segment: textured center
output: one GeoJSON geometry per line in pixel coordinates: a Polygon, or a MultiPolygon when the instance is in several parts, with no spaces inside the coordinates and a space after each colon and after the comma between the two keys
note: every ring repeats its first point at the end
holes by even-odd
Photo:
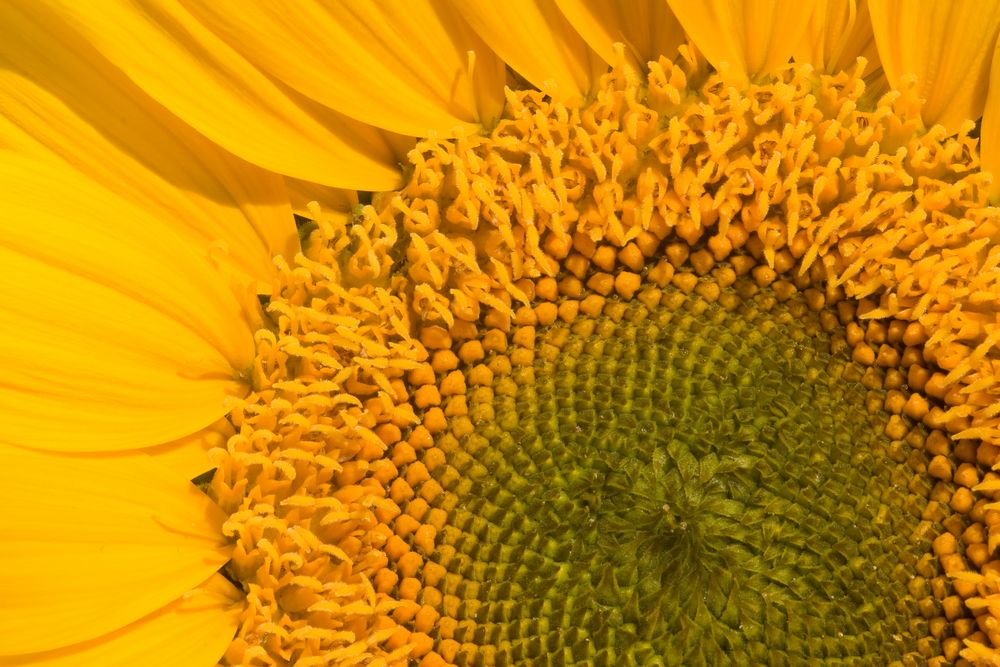
{"type": "Polygon", "coordinates": [[[644,76],[620,67],[606,75],[583,106],[567,105],[531,88],[508,93],[502,117],[488,133],[420,139],[407,155],[405,181],[398,191],[357,195],[368,203],[345,216],[311,205],[304,255],[278,263],[267,326],[255,333],[254,394],[232,405],[234,429],[210,488],[236,541],[230,569],[248,594],[240,631],[226,656],[227,664],[336,662],[443,665],[617,664],[945,664],[985,656],[1000,642],[995,595],[998,585],[1000,415],[995,297],[1000,291],[1000,218],[970,123],[955,137],[922,124],[917,86],[879,96],[855,71],[826,75],[803,63],[744,84],[706,67],[694,50],[650,63],[644,76]]]}
{"type": "Polygon", "coordinates": [[[441,478],[459,497],[443,536],[442,565],[464,578],[463,592],[478,602],[464,607],[464,617],[476,621],[479,640],[496,646],[498,664],[570,664],[781,664],[828,658],[865,657],[889,662],[914,649],[917,638],[908,630],[913,608],[904,601],[914,563],[929,545],[914,536],[925,501],[904,486],[912,476],[884,433],[887,420],[862,384],[849,380],[851,362],[833,353],[817,316],[796,303],[795,315],[767,294],[731,310],[674,292],[652,309],[632,301],[617,322],[603,314],[569,330],[558,326],[539,332],[533,366],[517,369],[487,392],[473,393],[470,408],[477,429],[447,455],[453,473],[441,478]]]}

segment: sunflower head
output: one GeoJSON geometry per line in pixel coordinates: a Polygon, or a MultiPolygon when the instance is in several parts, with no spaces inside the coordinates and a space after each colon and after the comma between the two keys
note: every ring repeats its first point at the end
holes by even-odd
{"type": "Polygon", "coordinates": [[[61,2],[0,6],[0,70],[0,168],[6,218],[47,225],[40,239],[25,224],[0,224],[0,260],[28,285],[0,294],[15,321],[0,350],[13,379],[0,383],[0,447],[15,476],[0,492],[12,545],[0,548],[0,589],[14,591],[14,604],[0,603],[0,663],[14,665],[206,662],[236,665],[439,665],[1000,664],[1000,546],[998,364],[1000,267],[993,54],[1000,31],[1000,5],[919,1],[510,2],[502,6],[432,0],[402,5],[303,4],[289,9],[201,2],[94,10],[61,2]],[[31,632],[42,611],[59,622],[51,633],[31,632]],[[84,601],[108,611],[80,621],[84,601]],[[67,561],[93,574],[75,583],[67,561]]]}
{"type": "MultiPolygon", "coordinates": [[[[972,614],[954,603],[957,588],[973,596],[971,581],[939,576],[930,542],[970,523],[971,495],[933,483],[952,459],[931,453],[954,417],[916,385],[944,381],[925,357],[952,334],[927,326],[943,291],[926,291],[927,280],[966,291],[976,241],[994,222],[970,124],[956,135],[922,131],[912,92],[866,97],[865,64],[833,76],[792,65],[742,89],[683,48],[679,59],[652,62],[644,80],[624,65],[611,71],[589,105],[570,106],[535,91],[509,92],[505,112],[490,135],[422,140],[409,154],[409,182],[339,220],[316,208],[306,257],[288,268],[268,307],[275,331],[261,333],[258,397],[235,415],[248,447],[258,429],[284,434],[292,422],[330,430],[340,468],[320,476],[307,458],[277,467],[288,446],[266,437],[275,483],[276,536],[294,529],[281,505],[292,503],[297,524],[351,559],[335,591],[357,605],[359,623],[394,656],[413,651],[428,663],[505,664],[561,655],[569,663],[649,662],[655,656],[684,656],[685,664],[855,657],[909,662],[932,656],[972,614]],[[340,514],[313,513],[332,488],[340,514]]],[[[212,484],[217,498],[264,473],[230,458],[212,484]]],[[[256,515],[232,530],[256,545],[275,518],[256,515]]],[[[326,604],[324,592],[290,585],[303,615],[326,604]]],[[[259,577],[260,548],[236,560],[241,577],[259,577]]],[[[225,505],[238,514],[255,505],[242,490],[225,505]]],[[[970,567],[960,554],[941,560],[949,575],[970,567]]],[[[258,625],[284,598],[255,609],[258,625]]]]}

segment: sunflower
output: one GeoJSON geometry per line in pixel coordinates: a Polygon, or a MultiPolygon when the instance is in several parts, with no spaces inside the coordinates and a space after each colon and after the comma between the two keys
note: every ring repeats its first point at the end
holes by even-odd
{"type": "Polygon", "coordinates": [[[0,487],[0,665],[27,665],[1000,664],[1000,477],[993,470],[1000,452],[1000,215],[996,203],[998,2],[733,0],[353,3],[42,2],[0,4],[0,117],[3,307],[0,449],[8,479],[0,487]]]}

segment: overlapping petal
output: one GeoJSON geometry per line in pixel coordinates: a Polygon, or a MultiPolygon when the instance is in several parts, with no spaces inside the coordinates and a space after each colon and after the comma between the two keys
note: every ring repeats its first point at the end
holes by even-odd
{"type": "MultiPolygon", "coordinates": [[[[46,25],[56,39],[70,39],[76,32],[118,67],[144,91],[211,140],[248,161],[278,173],[329,185],[365,189],[389,189],[399,184],[399,150],[409,142],[327,108],[258,69],[177,2],[154,0],[133,3],[126,0],[102,0],[96,3],[50,0],[43,3],[18,3],[27,20],[46,25]]],[[[21,24],[13,24],[8,29],[16,32],[21,24]]]]}
{"type": "Polygon", "coordinates": [[[559,7],[574,28],[594,51],[609,64],[617,64],[614,43],[624,43],[625,54],[631,64],[638,69],[661,56],[672,57],[685,39],[684,31],[670,9],[665,0],[642,0],[634,2],[609,2],[602,0],[556,0],[559,7]]]}
{"type": "MultiPolygon", "coordinates": [[[[12,656],[49,651],[88,641],[113,633],[167,606],[211,576],[228,559],[231,548],[224,541],[221,528],[225,515],[192,485],[149,460],[97,460],[0,446],[6,477],[0,488],[0,532],[4,537],[0,544],[0,655],[12,656]]],[[[213,634],[225,634],[219,623],[213,621],[213,634]]]]}
{"type": "Polygon", "coordinates": [[[881,62],[890,85],[900,89],[904,76],[916,75],[919,96],[926,101],[920,110],[926,125],[941,124],[950,132],[956,132],[963,121],[978,118],[983,115],[989,84],[990,66],[1000,26],[1000,4],[997,0],[941,2],[933,0],[870,0],[871,20],[881,62]]]}
{"type": "Polygon", "coordinates": [[[324,214],[329,214],[345,220],[351,211],[359,204],[359,200],[357,191],[320,186],[316,184],[294,179],[287,179],[286,181],[292,206],[296,214],[306,217],[310,217],[309,205],[313,202],[319,204],[324,214]]]}
{"type": "Polygon", "coordinates": [[[993,50],[991,62],[989,92],[986,100],[982,121],[980,144],[980,153],[983,169],[989,171],[993,174],[993,183],[991,189],[991,200],[995,202],[1000,198],[1000,40],[993,50]]]}
{"type": "Polygon", "coordinates": [[[501,3],[464,2],[460,0],[452,0],[453,8],[459,11],[490,47],[519,74],[555,99],[567,102],[579,101],[585,97],[602,74],[607,71],[607,63],[591,49],[562,13],[554,0],[512,0],[501,3]]]}
{"type": "Polygon", "coordinates": [[[0,442],[71,451],[119,450],[155,445],[192,434],[226,414],[225,398],[247,392],[244,374],[251,366],[254,353],[253,330],[258,326],[255,303],[249,290],[242,300],[222,257],[218,268],[205,251],[146,211],[88,178],[64,162],[6,153],[0,157],[0,197],[5,211],[0,230],[0,260],[5,278],[0,284],[5,323],[0,333],[0,362],[6,370],[0,380],[0,442]]]}
{"type": "Polygon", "coordinates": [[[6,3],[0,6],[0,24],[11,27],[0,42],[0,146],[45,159],[61,160],[165,222],[200,246],[218,242],[224,245],[232,261],[247,277],[269,287],[273,274],[272,256],[294,254],[297,238],[282,178],[249,164],[214,145],[160,107],[77,37],[18,10],[18,5],[6,3]]]}
{"type": "Polygon", "coordinates": [[[180,665],[210,665],[215,663],[231,641],[238,622],[241,595],[222,575],[215,574],[199,587],[185,593],[168,605],[118,630],[82,643],[44,652],[17,656],[0,656],[0,667],[79,667],[83,665],[99,665],[103,667],[176,667],[180,665]]]}
{"type": "Polygon", "coordinates": [[[235,429],[227,419],[221,418],[214,423],[198,431],[172,441],[135,450],[121,450],[110,452],[89,452],[85,455],[95,459],[104,458],[124,459],[150,457],[163,467],[177,473],[182,479],[191,480],[211,470],[214,466],[209,454],[212,449],[225,447],[228,440],[235,433],[235,429]]]}
{"type": "Polygon", "coordinates": [[[787,63],[804,34],[814,8],[812,3],[795,0],[707,0],[696,2],[684,0],[668,0],[671,8],[690,38],[711,64],[718,69],[728,69],[735,81],[745,81],[758,74],[765,74],[787,63]]]}
{"type": "Polygon", "coordinates": [[[813,64],[820,71],[835,72],[852,68],[858,57],[864,57],[868,61],[867,72],[878,66],[878,54],[876,49],[867,0],[817,0],[805,33],[793,53],[795,61],[813,64]]]}
{"type": "Polygon", "coordinates": [[[206,26],[262,71],[310,98],[357,120],[399,133],[420,137],[438,133],[449,135],[456,126],[464,133],[477,132],[497,118],[503,105],[504,63],[443,0],[392,0],[385,2],[354,2],[339,0],[311,0],[296,3],[294,12],[281,3],[247,3],[236,0],[191,0],[185,4],[206,26]]]}

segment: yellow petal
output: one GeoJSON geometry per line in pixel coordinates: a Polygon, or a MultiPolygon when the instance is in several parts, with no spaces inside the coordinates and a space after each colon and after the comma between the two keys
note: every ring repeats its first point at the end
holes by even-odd
{"type": "Polygon", "coordinates": [[[220,240],[237,266],[256,281],[270,283],[273,275],[272,256],[296,252],[296,234],[282,178],[253,166],[219,148],[172,116],[102,60],[81,40],[53,31],[19,14],[10,2],[0,4],[0,24],[11,27],[0,42],[0,143],[23,153],[56,155],[133,202],[173,224],[203,245],[220,240]]]}
{"type": "Polygon", "coordinates": [[[694,2],[687,0],[668,0],[670,6],[693,42],[711,64],[721,71],[728,67],[734,80],[741,83],[759,74],[766,74],[787,63],[805,31],[813,11],[813,3],[797,0],[701,0],[694,2]]]}
{"type": "Polygon", "coordinates": [[[238,623],[242,596],[222,575],[214,574],[205,583],[149,615],[116,631],[89,641],[50,651],[19,656],[0,657],[0,667],[79,667],[83,666],[118,667],[176,667],[180,665],[187,667],[209,666],[217,663],[231,641],[238,623]]]}
{"type": "Polygon", "coordinates": [[[90,640],[120,629],[165,606],[206,579],[227,561],[231,550],[221,535],[224,513],[192,485],[147,459],[122,461],[94,460],[0,446],[0,456],[4,462],[4,482],[0,487],[0,591],[0,656],[46,651],[90,640]]]}
{"type": "Polygon", "coordinates": [[[281,3],[248,3],[238,0],[196,0],[187,6],[205,25],[261,70],[310,98],[360,121],[403,134],[422,137],[435,133],[450,134],[456,126],[465,134],[481,131],[481,120],[490,125],[498,117],[504,101],[505,66],[460,16],[443,6],[443,0],[391,0],[383,3],[297,1],[293,11],[281,3]],[[471,69],[469,51],[476,53],[471,69]]]}
{"type": "Polygon", "coordinates": [[[170,442],[141,449],[110,452],[86,453],[77,455],[97,459],[113,459],[118,460],[151,457],[160,465],[175,472],[182,479],[191,480],[215,467],[208,453],[214,448],[224,448],[229,438],[236,433],[229,420],[222,418],[210,426],[182,438],[170,442]]]}
{"type": "Polygon", "coordinates": [[[867,0],[816,0],[815,9],[804,35],[793,54],[796,61],[810,63],[820,71],[833,73],[853,68],[858,57],[864,57],[868,62],[866,73],[879,66],[867,0]]]}
{"type": "Polygon", "coordinates": [[[354,190],[331,188],[295,179],[285,179],[293,209],[300,216],[311,218],[313,213],[309,210],[309,203],[314,202],[319,204],[323,213],[337,216],[346,219],[359,204],[358,193],[354,190]]]}
{"type": "Polygon", "coordinates": [[[979,118],[983,113],[989,82],[989,68],[1000,25],[1000,0],[957,0],[953,2],[942,2],[935,0],[871,0],[870,9],[875,38],[881,62],[891,86],[900,89],[902,78],[907,75],[916,75],[919,94],[926,101],[921,114],[926,125],[941,124],[950,132],[956,132],[964,120],[979,118]]]}
{"type": "Polygon", "coordinates": [[[1000,198],[1000,40],[992,52],[992,62],[990,71],[989,90],[984,109],[982,120],[980,140],[980,153],[982,170],[991,172],[993,176],[993,183],[990,190],[990,201],[995,204],[1000,198]]]}
{"type": "MultiPolygon", "coordinates": [[[[152,97],[204,135],[249,162],[286,175],[335,186],[375,190],[391,189],[399,184],[400,176],[393,136],[328,109],[260,71],[177,3],[155,0],[138,5],[127,0],[103,0],[94,3],[69,0],[51,0],[47,3],[26,3],[21,7],[40,25],[45,25],[55,39],[70,39],[75,30],[152,97]]],[[[21,23],[5,24],[8,32],[18,32],[21,23]]],[[[294,50],[294,43],[282,46],[294,50]]]]}
{"type": "Polygon", "coordinates": [[[524,78],[557,100],[573,103],[585,97],[602,74],[607,71],[607,63],[595,53],[562,14],[553,0],[510,0],[506,2],[465,2],[461,0],[451,0],[454,6],[493,50],[524,78]]]}
{"type": "Polygon", "coordinates": [[[163,223],[59,161],[45,161],[0,152],[0,263],[6,280],[0,281],[0,303],[4,304],[4,325],[0,330],[0,415],[0,442],[71,451],[103,451],[151,446],[186,436],[219,419],[226,411],[226,397],[246,394],[247,386],[239,376],[252,366],[258,313],[238,298],[225,272],[218,270],[208,256],[163,223]]]}
{"type": "Polygon", "coordinates": [[[625,44],[625,53],[632,65],[641,71],[649,61],[655,61],[660,55],[674,59],[678,47],[685,41],[684,31],[664,0],[640,0],[632,2],[608,2],[604,0],[556,0],[559,7],[568,20],[595,52],[609,64],[615,65],[617,61],[613,45],[618,42],[625,44]]]}

